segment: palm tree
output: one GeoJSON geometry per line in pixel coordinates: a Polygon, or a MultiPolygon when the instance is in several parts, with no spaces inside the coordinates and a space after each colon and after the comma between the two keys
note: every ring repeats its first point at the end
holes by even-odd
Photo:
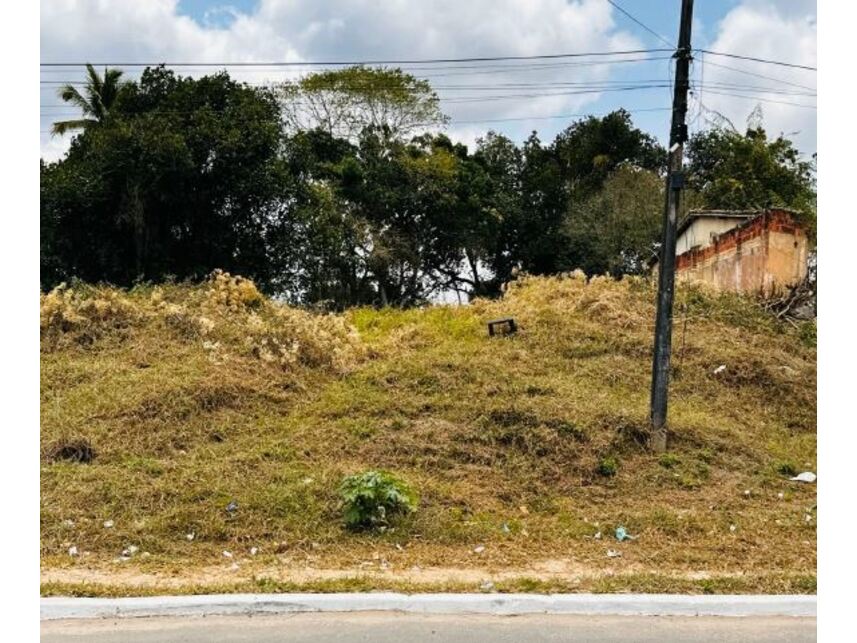
{"type": "Polygon", "coordinates": [[[85,129],[96,123],[103,122],[108,116],[124,83],[120,82],[120,78],[123,74],[122,70],[105,68],[104,77],[100,77],[92,65],[87,63],[86,67],[88,76],[83,94],[71,84],[64,85],[58,91],[59,97],[64,101],[75,105],[80,108],[83,113],[83,118],[71,120],[55,122],[52,128],[52,135],[62,135],[71,130],[85,129]]]}

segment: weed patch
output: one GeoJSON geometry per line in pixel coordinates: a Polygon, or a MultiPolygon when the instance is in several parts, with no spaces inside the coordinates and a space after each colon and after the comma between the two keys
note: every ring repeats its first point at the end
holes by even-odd
{"type": "MultiPolygon", "coordinates": [[[[408,310],[358,309],[331,315],[292,308],[267,299],[248,281],[219,272],[201,284],[152,284],[127,291],[74,283],[41,297],[41,545],[43,570],[120,569],[115,561],[130,544],[140,549],[121,569],[175,575],[216,570],[195,588],[234,587],[232,563],[247,571],[266,555],[267,565],[302,570],[389,570],[396,573],[439,566],[476,570],[534,567],[518,581],[494,581],[497,588],[533,587],[569,591],[814,591],[816,522],[804,517],[816,502],[814,485],[785,485],[790,471],[816,470],[816,354],[805,327],[779,323],[749,299],[680,284],[675,305],[688,317],[681,378],[671,382],[669,452],[659,457],[649,451],[648,409],[654,285],[645,279],[587,279],[580,274],[519,278],[500,299],[408,310]],[[400,503],[377,511],[385,496],[354,482],[355,530],[346,526],[341,484],[351,473],[394,471],[400,503]],[[486,336],[486,320],[514,316],[520,329],[513,339],[495,341],[486,336]],[[589,570],[578,584],[576,568],[565,569],[560,581],[539,572],[539,560],[549,569],[562,558],[589,570]],[[608,542],[619,524],[638,537],[632,542],[608,542]],[[419,490],[419,511],[409,511],[407,497],[419,490]],[[607,558],[608,547],[623,556],[607,558]]],[[[362,578],[358,581],[270,581],[270,588],[383,588],[384,582],[362,578]]],[[[48,586],[48,591],[90,591],[71,584],[48,586]]],[[[259,591],[249,580],[243,591],[259,591]]]]}

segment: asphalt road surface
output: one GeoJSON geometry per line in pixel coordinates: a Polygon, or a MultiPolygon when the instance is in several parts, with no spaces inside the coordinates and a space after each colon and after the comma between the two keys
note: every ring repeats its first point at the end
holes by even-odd
{"type": "Polygon", "coordinates": [[[608,643],[665,642],[807,642],[816,640],[816,618],[790,617],[682,617],[531,615],[515,616],[465,615],[432,615],[375,612],[371,613],[305,613],[263,616],[162,617],[118,619],[42,621],[40,639],[44,642],[130,643],[179,642],[191,643],[226,642],[291,642],[309,643],[332,642],[359,642],[396,643],[412,641],[432,641],[447,643],[498,643],[578,641],[596,641],[608,643]]]}

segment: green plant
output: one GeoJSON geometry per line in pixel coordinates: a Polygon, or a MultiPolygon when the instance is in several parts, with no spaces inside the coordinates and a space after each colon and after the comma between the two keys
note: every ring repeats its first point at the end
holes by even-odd
{"type": "Polygon", "coordinates": [[[815,321],[808,321],[801,324],[799,330],[799,337],[802,344],[807,347],[811,348],[815,348],[817,344],[817,327],[815,321]]]}
{"type": "Polygon", "coordinates": [[[778,473],[785,476],[796,476],[798,473],[797,467],[793,463],[789,461],[780,461],[775,464],[775,468],[778,473]]]}
{"type": "Polygon", "coordinates": [[[680,463],[680,459],[676,454],[667,452],[661,455],[658,460],[660,465],[665,468],[670,469],[674,467],[680,463]]]}
{"type": "Polygon", "coordinates": [[[612,477],[616,475],[618,468],[618,460],[614,457],[610,456],[601,459],[597,467],[597,472],[604,477],[612,477]]]}
{"type": "Polygon", "coordinates": [[[371,470],[345,477],[339,491],[346,526],[352,529],[385,527],[394,517],[414,512],[416,508],[416,495],[407,484],[387,472],[371,470]]]}

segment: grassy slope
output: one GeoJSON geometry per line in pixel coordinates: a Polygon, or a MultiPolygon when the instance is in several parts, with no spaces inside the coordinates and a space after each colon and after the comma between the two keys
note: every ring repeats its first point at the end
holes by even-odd
{"type": "Polygon", "coordinates": [[[640,446],[645,439],[653,310],[651,285],[631,280],[527,279],[516,284],[502,301],[415,310],[355,310],[344,316],[360,333],[357,342],[338,319],[321,319],[261,302],[249,284],[223,278],[210,286],[143,289],[127,294],[104,289],[42,302],[42,561],[45,592],[121,593],[147,582],[170,590],[399,588],[474,589],[491,573],[501,589],[709,591],[815,591],[815,487],[788,482],[783,470],[816,470],[814,327],[781,326],[745,300],[686,288],[678,296],[675,342],[677,373],[671,389],[671,455],[659,458],[640,446]],[[341,527],[335,491],[343,475],[368,468],[386,468],[409,480],[421,495],[419,512],[384,535],[352,534],[341,527]],[[87,438],[97,454],[89,465],[55,459],[57,445],[87,438]],[[485,320],[514,314],[522,330],[511,338],[487,338],[485,320]],[[611,535],[620,523],[639,538],[620,544],[611,535]],[[597,472],[605,457],[619,461],[613,478],[597,472]],[[129,562],[114,562],[128,544],[140,549],[129,562]],[[241,508],[231,517],[223,508],[234,498],[241,508]],[[66,553],[72,544],[82,553],[74,559],[66,553]],[[607,558],[608,548],[622,552],[621,558],[607,558]]]}

